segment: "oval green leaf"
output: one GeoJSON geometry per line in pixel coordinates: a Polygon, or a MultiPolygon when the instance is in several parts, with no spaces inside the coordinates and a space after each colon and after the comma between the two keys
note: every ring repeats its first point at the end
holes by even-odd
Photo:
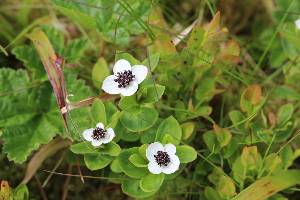
{"type": "Polygon", "coordinates": [[[151,192],[159,189],[162,184],[164,180],[165,175],[164,173],[156,174],[149,173],[148,175],[141,179],[140,186],[143,191],[147,192],[151,192]]]}
{"type": "Polygon", "coordinates": [[[151,103],[159,100],[162,96],[164,92],[165,88],[165,87],[158,84],[154,84],[156,85],[150,85],[143,88],[142,92],[143,98],[142,96],[141,104],[151,103]]]}
{"type": "Polygon", "coordinates": [[[179,157],[180,163],[187,163],[192,161],[196,159],[197,158],[197,154],[194,148],[193,148],[189,146],[184,145],[182,146],[178,146],[176,149],[176,155],[179,157]]]}
{"type": "Polygon", "coordinates": [[[151,127],[156,121],[158,117],[158,114],[156,110],[151,108],[143,107],[142,110],[142,112],[136,115],[128,112],[122,111],[121,114],[120,119],[123,125],[128,129],[132,131],[143,131],[151,127]]]}
{"type": "MultiPolygon", "coordinates": [[[[140,184],[141,181],[139,180],[123,180],[122,185],[122,191],[126,194],[133,197],[139,198],[143,198],[148,197],[156,193],[157,191],[150,192],[146,192],[141,189],[140,184]]],[[[125,175],[124,178],[126,179],[131,178],[125,175]]]]}
{"type": "Polygon", "coordinates": [[[147,167],[148,163],[140,154],[133,154],[129,157],[129,161],[133,164],[138,167],[147,167]]]}
{"type": "Polygon", "coordinates": [[[138,154],[139,153],[139,149],[138,147],[134,147],[134,148],[129,149],[122,152],[118,157],[118,161],[121,168],[124,172],[127,175],[133,178],[135,178],[140,179],[144,177],[148,174],[150,173],[148,169],[149,168],[144,168],[138,167],[133,164],[129,161],[130,156],[134,154],[138,154]]]}
{"type": "Polygon", "coordinates": [[[157,131],[156,136],[156,137],[155,141],[162,142],[163,139],[166,134],[171,134],[174,140],[174,145],[179,145],[182,136],[182,132],[179,124],[176,119],[172,116],[170,116],[170,117],[164,120],[160,125],[157,131]]]}
{"type": "Polygon", "coordinates": [[[119,107],[123,110],[130,113],[134,114],[138,114],[142,112],[142,110],[136,100],[136,95],[131,95],[133,96],[123,96],[120,101],[119,103],[119,107]]]}
{"type": "Polygon", "coordinates": [[[101,169],[107,166],[115,157],[111,156],[107,154],[97,153],[93,153],[89,154],[84,154],[84,159],[87,167],[91,170],[96,170],[101,169]]]}
{"type": "Polygon", "coordinates": [[[93,119],[96,124],[99,123],[105,124],[103,125],[106,126],[106,115],[105,108],[103,102],[99,99],[96,98],[93,103],[91,109],[91,114],[93,119]]]}

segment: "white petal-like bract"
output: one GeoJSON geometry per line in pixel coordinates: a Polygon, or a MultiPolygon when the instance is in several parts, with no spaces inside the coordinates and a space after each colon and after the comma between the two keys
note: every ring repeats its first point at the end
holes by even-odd
{"type": "Polygon", "coordinates": [[[146,156],[149,161],[148,168],[151,173],[155,174],[159,174],[162,172],[166,174],[171,174],[178,170],[179,169],[180,161],[177,155],[175,155],[176,151],[176,146],[172,144],[166,144],[164,147],[161,143],[157,142],[155,142],[150,144],[146,150],[146,156]],[[160,160],[159,162],[155,159],[159,158],[160,160]],[[155,156],[157,156],[160,155],[159,157],[155,158],[155,156]],[[169,157],[169,162],[168,160],[169,157]]]}
{"type": "Polygon", "coordinates": [[[166,174],[171,174],[178,170],[179,168],[180,162],[178,156],[174,155],[171,155],[170,158],[171,162],[167,164],[169,165],[165,166],[164,165],[162,172],[166,174]]]}
{"type": "Polygon", "coordinates": [[[95,126],[102,129],[104,129],[104,125],[101,123],[99,123],[95,126]]]}
{"type": "Polygon", "coordinates": [[[94,132],[95,129],[93,128],[88,129],[83,132],[83,136],[87,141],[91,141],[93,146],[99,146],[103,143],[105,144],[110,142],[115,136],[115,134],[112,128],[108,128],[107,130],[104,129],[104,125],[102,123],[98,123],[96,126],[96,130],[98,127],[99,129],[97,130],[101,132],[94,132]],[[96,134],[97,137],[97,133],[100,134],[101,134],[105,133],[104,138],[99,137],[100,135],[99,136],[98,134],[98,139],[94,139],[93,136],[93,134],[96,134]],[[98,130],[101,129],[103,130],[98,130]]]}
{"type": "Polygon", "coordinates": [[[163,170],[162,166],[161,168],[155,161],[153,162],[151,162],[148,164],[148,168],[151,173],[156,174],[160,174],[163,170]]]}
{"type": "Polygon", "coordinates": [[[92,128],[85,130],[83,133],[83,137],[88,141],[92,141],[93,140],[92,136],[94,128],[92,128]]]}
{"type": "Polygon", "coordinates": [[[146,66],[140,65],[136,65],[132,67],[131,70],[132,70],[132,74],[135,75],[135,80],[139,85],[146,77],[148,72],[148,68],[146,66]]]}
{"type": "Polygon", "coordinates": [[[174,144],[168,143],[170,144],[166,144],[164,147],[164,151],[168,153],[168,155],[175,155],[176,151],[176,146],[174,144]]]}
{"type": "Polygon", "coordinates": [[[126,88],[120,88],[120,93],[124,96],[130,96],[132,95],[137,91],[138,87],[138,83],[136,81],[132,81],[126,88]]]}
{"type": "Polygon", "coordinates": [[[163,151],[164,149],[163,145],[162,144],[158,142],[154,142],[154,143],[149,144],[148,148],[146,150],[146,155],[147,159],[151,162],[151,160],[155,160],[154,157],[155,154],[156,156],[158,151],[163,151]]]}
{"type": "Polygon", "coordinates": [[[118,72],[122,72],[126,70],[131,70],[131,66],[129,62],[127,60],[121,59],[117,61],[114,66],[113,70],[114,74],[117,74],[118,72]]]}
{"type": "Polygon", "coordinates": [[[116,77],[115,75],[111,75],[109,76],[105,79],[103,83],[102,88],[106,93],[113,94],[118,94],[122,91],[121,90],[118,86],[118,83],[113,80],[117,78],[116,77]]]}
{"type": "Polygon", "coordinates": [[[114,75],[111,75],[106,78],[103,82],[102,88],[106,93],[113,94],[121,94],[124,96],[130,96],[134,94],[138,89],[138,84],[140,84],[146,77],[148,72],[148,68],[146,66],[140,65],[136,65],[132,67],[128,61],[123,59],[119,59],[115,64],[113,69],[114,75]]]}
{"type": "Polygon", "coordinates": [[[300,31],[300,19],[299,19],[295,21],[296,28],[297,27],[300,31]]]}

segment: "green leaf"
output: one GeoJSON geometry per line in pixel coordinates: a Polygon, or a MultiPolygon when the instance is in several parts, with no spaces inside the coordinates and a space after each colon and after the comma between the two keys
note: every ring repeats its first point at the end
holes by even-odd
{"type": "Polygon", "coordinates": [[[274,174],[273,175],[264,177],[256,181],[251,185],[245,189],[234,198],[232,199],[235,200],[258,200],[265,199],[270,196],[284,189],[297,184],[300,184],[300,179],[297,177],[300,177],[300,170],[288,170],[286,171],[281,171],[274,174]]]}
{"type": "MultiPolygon", "coordinates": [[[[160,60],[157,65],[157,66],[153,71],[156,73],[161,74],[165,74],[173,72],[174,69],[180,69],[179,63],[171,60],[160,60]]],[[[176,70],[175,71],[176,73],[176,70]]]]}
{"type": "Polygon", "coordinates": [[[258,163],[258,151],[256,146],[252,146],[248,147],[247,146],[243,148],[243,151],[241,155],[241,160],[242,164],[246,167],[245,168],[252,170],[255,169],[258,163]]]}
{"type": "Polygon", "coordinates": [[[292,145],[287,144],[289,145],[287,145],[283,148],[281,150],[279,153],[280,158],[282,159],[282,163],[285,169],[286,169],[290,166],[288,166],[293,157],[293,150],[291,146],[292,145]]]}
{"type": "Polygon", "coordinates": [[[107,154],[108,154],[112,156],[118,156],[120,154],[121,150],[120,146],[113,141],[111,141],[103,146],[106,147],[100,151],[102,152],[100,153],[107,154]]]}
{"type": "Polygon", "coordinates": [[[180,125],[182,132],[182,140],[185,140],[189,138],[192,134],[194,130],[194,124],[189,122],[185,123],[184,123],[180,125]]]}
{"type": "Polygon", "coordinates": [[[220,128],[217,124],[213,124],[213,127],[217,137],[217,139],[220,144],[220,148],[224,147],[225,146],[230,142],[232,135],[228,130],[224,128],[220,128]]]}
{"type": "Polygon", "coordinates": [[[4,200],[5,197],[5,200],[13,200],[13,196],[12,198],[13,191],[9,185],[7,181],[2,180],[1,182],[0,189],[0,198],[4,200]]]}
{"type": "Polygon", "coordinates": [[[211,187],[206,187],[205,190],[205,197],[208,199],[220,199],[221,198],[215,190],[211,187]]]}
{"type": "Polygon", "coordinates": [[[139,153],[139,149],[138,147],[134,147],[134,148],[129,149],[122,152],[118,157],[118,161],[121,168],[125,174],[133,178],[135,178],[140,179],[144,177],[148,174],[150,173],[148,169],[143,167],[138,167],[133,164],[129,161],[130,156],[134,154],[138,154],[139,153]]]}
{"type": "Polygon", "coordinates": [[[151,127],[156,121],[158,117],[158,114],[156,110],[151,108],[143,107],[142,110],[142,112],[136,115],[128,112],[122,111],[121,113],[120,120],[125,127],[132,131],[143,131],[151,127]]]}
{"type": "Polygon", "coordinates": [[[105,127],[107,125],[106,122],[106,115],[105,108],[103,102],[99,99],[96,98],[93,103],[91,109],[91,115],[93,119],[96,124],[98,123],[102,123],[105,127]]]}
{"type": "Polygon", "coordinates": [[[281,166],[278,165],[282,162],[282,161],[280,157],[274,153],[270,153],[272,154],[269,154],[266,158],[264,162],[264,166],[266,170],[267,171],[273,173],[271,172],[276,172],[281,166]]]}
{"type": "Polygon", "coordinates": [[[118,173],[119,173],[123,172],[118,163],[118,156],[116,159],[111,162],[110,168],[113,172],[118,173]]]}
{"type": "Polygon", "coordinates": [[[163,60],[167,60],[172,57],[176,54],[176,50],[175,46],[172,41],[170,37],[165,33],[162,32],[157,35],[154,41],[154,48],[155,52],[159,52],[161,57],[163,60]]]}
{"type": "MultiPolygon", "coordinates": [[[[233,110],[229,112],[229,117],[232,122],[233,126],[234,125],[240,122],[245,119],[245,117],[241,111],[237,110],[233,110]]],[[[244,123],[240,124],[234,127],[237,129],[237,131],[241,132],[245,132],[244,125],[244,123]]]]}
{"type": "Polygon", "coordinates": [[[220,149],[220,146],[218,140],[217,142],[217,137],[214,131],[212,130],[210,131],[208,131],[203,134],[203,139],[209,150],[214,153],[218,153],[220,149]]]}
{"type": "Polygon", "coordinates": [[[234,151],[235,153],[237,149],[238,151],[239,145],[236,145],[241,141],[238,138],[234,137],[233,136],[227,146],[223,147],[221,151],[222,153],[222,155],[224,158],[228,158],[233,155],[234,151]]]}
{"type": "Polygon", "coordinates": [[[41,82],[48,80],[48,78],[42,63],[37,52],[33,47],[29,46],[18,46],[12,50],[12,52],[16,57],[18,59],[22,61],[23,61],[25,67],[32,72],[33,76],[33,80],[34,79],[41,82]]]}
{"type": "Polygon", "coordinates": [[[142,94],[142,96],[140,100],[138,101],[142,104],[151,103],[159,100],[162,96],[164,92],[165,88],[165,87],[158,84],[154,84],[156,85],[150,85],[143,88],[141,92],[142,94]]]}
{"type": "Polygon", "coordinates": [[[99,148],[94,148],[91,143],[92,142],[79,143],[71,146],[71,150],[73,153],[80,154],[98,153],[108,154],[112,156],[116,156],[120,154],[121,149],[118,144],[117,144],[113,141],[110,142],[106,144],[102,144],[99,148]]]}
{"type": "Polygon", "coordinates": [[[253,85],[245,89],[244,97],[245,99],[246,100],[250,102],[254,105],[258,103],[260,99],[262,91],[260,86],[256,84],[254,85],[253,85]]]}
{"type": "Polygon", "coordinates": [[[299,92],[295,89],[291,87],[283,85],[276,87],[275,92],[274,90],[274,95],[275,95],[281,98],[285,99],[300,100],[300,96],[299,92]]]}
{"type": "Polygon", "coordinates": [[[159,52],[158,52],[154,54],[149,57],[151,69],[149,66],[148,59],[147,57],[142,63],[142,65],[143,65],[150,68],[152,72],[154,70],[158,63],[159,62],[160,54],[159,52]]]}
{"type": "Polygon", "coordinates": [[[197,158],[197,153],[194,148],[186,145],[182,145],[184,146],[178,146],[176,149],[176,155],[179,157],[180,163],[186,163],[191,162],[197,158]]]}
{"type": "Polygon", "coordinates": [[[149,144],[155,142],[156,134],[158,128],[160,124],[163,120],[162,118],[158,118],[156,122],[155,121],[155,126],[153,126],[146,130],[141,133],[141,137],[140,140],[142,144],[149,144]]]}
{"type": "Polygon", "coordinates": [[[283,127],[290,119],[293,113],[293,104],[291,103],[287,103],[289,104],[286,104],[280,107],[277,113],[276,112],[277,120],[276,118],[276,123],[278,127],[283,127]]]}
{"type": "Polygon", "coordinates": [[[116,126],[119,120],[120,115],[120,111],[118,111],[113,115],[112,115],[108,122],[108,126],[107,124],[106,128],[110,128],[114,129],[116,126]]]}
{"type": "MultiPolygon", "coordinates": [[[[114,104],[110,101],[107,101],[103,102],[105,107],[106,113],[106,118],[108,119],[112,119],[112,116],[118,111],[119,111],[114,104]]],[[[109,123],[111,123],[110,121],[109,123]]]]}
{"type": "Polygon", "coordinates": [[[146,192],[150,192],[158,190],[162,184],[164,180],[165,175],[164,173],[156,174],[149,173],[149,174],[141,179],[140,186],[142,190],[146,192]]]}
{"type": "Polygon", "coordinates": [[[289,161],[287,165],[287,167],[292,166],[294,160],[298,158],[300,155],[300,149],[298,149],[294,152],[293,156],[289,161]]]}
{"type": "MultiPolygon", "coordinates": [[[[59,0],[51,0],[54,4],[58,6],[62,13],[84,25],[92,29],[96,28],[104,39],[109,42],[114,42],[115,32],[117,37],[116,43],[125,45],[128,43],[130,35],[132,34],[136,35],[140,33],[144,32],[144,30],[137,22],[134,18],[124,16],[120,18],[120,14],[116,14],[107,10],[97,9],[93,7],[88,6],[59,0]],[[118,27],[117,31],[114,30],[118,27]]],[[[124,13],[124,9],[117,3],[113,5],[110,0],[96,1],[90,0],[86,0],[84,3],[110,10],[120,13],[124,13]]],[[[131,2],[130,5],[135,12],[142,20],[146,20],[150,6],[151,6],[150,2],[143,1],[141,2],[131,2]]],[[[127,11],[124,14],[128,15],[127,11]]]]}
{"type": "Polygon", "coordinates": [[[95,28],[96,23],[94,18],[82,12],[73,11],[75,10],[71,8],[75,6],[75,4],[71,6],[68,10],[68,6],[61,7],[64,6],[58,3],[55,3],[59,1],[51,1],[57,5],[61,5],[60,6],[56,6],[60,11],[62,13],[67,16],[71,19],[78,22],[79,23],[84,26],[87,27],[92,30],[93,29],[95,28]]]}
{"type": "Polygon", "coordinates": [[[123,96],[120,101],[119,103],[119,107],[123,110],[130,113],[134,114],[138,114],[142,112],[143,111],[140,107],[136,100],[136,94],[135,94],[131,96],[123,96]]]}
{"type": "Polygon", "coordinates": [[[198,53],[199,49],[201,49],[201,48],[204,44],[205,35],[206,31],[201,27],[197,25],[195,25],[188,40],[187,45],[190,49],[190,51],[197,53],[198,53]]]}
{"type": "Polygon", "coordinates": [[[198,87],[196,89],[196,95],[195,95],[197,99],[197,100],[205,102],[203,101],[209,101],[211,100],[213,96],[210,95],[208,96],[205,95],[208,91],[216,89],[215,88],[215,83],[214,79],[210,78],[206,78],[204,79],[200,82],[198,87]]]}
{"type": "Polygon", "coordinates": [[[174,145],[179,145],[182,136],[182,132],[179,124],[176,119],[172,116],[170,116],[161,123],[157,131],[155,141],[161,142],[166,134],[171,134],[174,140],[174,145]]]}
{"type": "Polygon", "coordinates": [[[100,151],[100,149],[95,149],[94,146],[92,146],[91,142],[87,142],[83,143],[84,142],[76,144],[75,144],[70,147],[72,148],[70,148],[73,153],[78,154],[92,153],[96,153],[100,151]]]}
{"type": "Polygon", "coordinates": [[[133,164],[138,167],[147,167],[148,163],[140,154],[133,154],[129,157],[129,161],[133,164]]]}
{"type": "Polygon", "coordinates": [[[113,139],[114,142],[118,142],[122,137],[124,132],[125,135],[125,131],[128,129],[125,129],[123,125],[120,121],[119,119],[114,129],[115,135],[116,135],[113,139]]]}
{"type": "Polygon", "coordinates": [[[97,153],[92,153],[90,154],[84,154],[84,159],[87,167],[91,170],[96,170],[101,169],[107,166],[111,161],[115,159],[115,157],[107,154],[97,153]]]}
{"type": "Polygon", "coordinates": [[[131,66],[138,65],[141,63],[131,55],[127,53],[123,53],[121,54],[117,54],[116,57],[116,61],[121,60],[119,59],[124,59],[128,61],[129,62],[131,66]]]}
{"type": "Polygon", "coordinates": [[[93,67],[92,72],[92,80],[95,87],[100,89],[102,86],[102,84],[106,77],[107,77],[111,74],[111,70],[110,70],[108,65],[104,58],[102,57],[100,57],[97,61],[93,67]]]}
{"type": "Polygon", "coordinates": [[[140,155],[145,159],[143,160],[147,160],[148,162],[148,160],[146,156],[146,149],[147,149],[149,145],[147,144],[143,144],[143,145],[139,147],[139,155],[140,155]]]}
{"type": "Polygon", "coordinates": [[[214,31],[218,28],[220,20],[220,11],[218,11],[215,15],[213,19],[211,21],[205,28],[205,31],[206,29],[208,33],[210,33],[214,31]]]}
{"type": "Polygon", "coordinates": [[[88,40],[85,38],[81,38],[79,39],[75,39],[70,42],[67,44],[67,48],[63,48],[62,51],[62,56],[66,57],[68,63],[78,63],[81,58],[84,54],[84,52],[88,49],[89,45],[88,40]]]}
{"type": "Polygon", "coordinates": [[[170,134],[166,134],[163,138],[161,142],[164,146],[165,145],[169,143],[174,144],[174,140],[172,136],[170,134]]]}
{"type": "MultiPolygon", "coordinates": [[[[64,131],[64,129],[60,115],[55,99],[51,90],[51,86],[48,82],[41,86],[39,91],[35,88],[30,88],[9,94],[0,98],[0,106],[1,110],[0,117],[0,123],[3,133],[2,138],[6,141],[4,144],[3,151],[8,154],[8,158],[16,162],[21,163],[25,161],[31,150],[36,149],[43,143],[48,143],[56,134],[64,131]],[[47,107],[43,106],[47,103],[47,107]],[[37,96],[41,95],[39,99],[37,96]]],[[[0,94],[1,94],[30,86],[28,74],[23,70],[13,71],[15,70],[2,68],[0,71],[0,94]]]]}
{"type": "Polygon", "coordinates": [[[14,199],[30,200],[29,199],[29,191],[26,185],[24,184],[19,184],[21,185],[17,185],[19,186],[13,190],[13,195],[14,199]]]}
{"type": "Polygon", "coordinates": [[[122,191],[126,194],[133,197],[140,198],[144,198],[152,195],[156,193],[158,191],[147,192],[143,191],[140,186],[140,184],[141,180],[129,180],[127,179],[131,177],[125,175],[121,187],[122,187],[122,191]]]}
{"type": "Polygon", "coordinates": [[[236,196],[236,189],[233,181],[229,178],[223,175],[222,174],[220,182],[218,186],[218,191],[220,195],[223,199],[231,199],[235,194],[236,196]]]}
{"type": "Polygon", "coordinates": [[[125,128],[124,129],[124,125],[123,127],[124,131],[122,135],[122,138],[121,139],[125,141],[132,142],[139,140],[140,137],[138,132],[132,132],[129,130],[125,128]]]}
{"type": "Polygon", "coordinates": [[[245,184],[244,183],[247,176],[245,173],[246,169],[242,163],[240,155],[239,157],[237,157],[232,166],[232,170],[234,179],[239,183],[245,184]]]}

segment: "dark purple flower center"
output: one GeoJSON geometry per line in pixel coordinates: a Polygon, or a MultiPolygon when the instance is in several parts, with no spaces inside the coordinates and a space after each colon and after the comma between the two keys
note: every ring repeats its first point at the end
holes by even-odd
{"type": "Polygon", "coordinates": [[[92,138],[98,140],[101,138],[105,138],[105,133],[106,135],[107,131],[101,128],[97,127],[95,127],[97,128],[93,130],[92,138]]]}
{"type": "Polygon", "coordinates": [[[124,72],[118,72],[117,75],[115,75],[117,78],[113,80],[118,83],[118,87],[121,88],[125,88],[128,84],[129,86],[130,82],[134,80],[135,76],[136,75],[133,75],[131,70],[124,70],[124,72]]]}
{"type": "Polygon", "coordinates": [[[158,151],[157,154],[158,155],[154,155],[155,159],[159,166],[167,166],[170,161],[170,157],[167,153],[162,151],[158,151]]]}

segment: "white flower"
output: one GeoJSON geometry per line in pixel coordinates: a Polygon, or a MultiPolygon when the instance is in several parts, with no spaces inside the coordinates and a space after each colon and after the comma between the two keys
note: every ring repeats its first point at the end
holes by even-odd
{"type": "Polygon", "coordinates": [[[300,19],[299,19],[295,21],[296,28],[297,27],[300,31],[300,19]]]}
{"type": "Polygon", "coordinates": [[[165,145],[164,147],[160,142],[155,142],[150,144],[146,150],[146,156],[149,161],[148,168],[151,173],[155,174],[159,174],[162,172],[166,174],[171,174],[178,170],[179,168],[180,161],[178,157],[178,156],[175,155],[176,151],[176,146],[170,143],[165,145]]]}
{"type": "Polygon", "coordinates": [[[146,66],[140,65],[134,65],[132,68],[128,61],[123,59],[119,59],[115,64],[113,69],[114,75],[111,75],[106,78],[103,83],[102,88],[104,91],[110,94],[117,94],[121,93],[124,96],[130,96],[134,94],[137,90],[138,88],[138,84],[140,84],[146,77],[148,72],[148,68],[146,66]]]}
{"type": "Polygon", "coordinates": [[[115,136],[115,134],[112,128],[104,129],[104,125],[102,123],[98,123],[95,129],[93,128],[88,129],[83,132],[83,134],[84,138],[88,141],[91,141],[93,146],[99,146],[103,143],[105,144],[111,141],[115,136]]]}

